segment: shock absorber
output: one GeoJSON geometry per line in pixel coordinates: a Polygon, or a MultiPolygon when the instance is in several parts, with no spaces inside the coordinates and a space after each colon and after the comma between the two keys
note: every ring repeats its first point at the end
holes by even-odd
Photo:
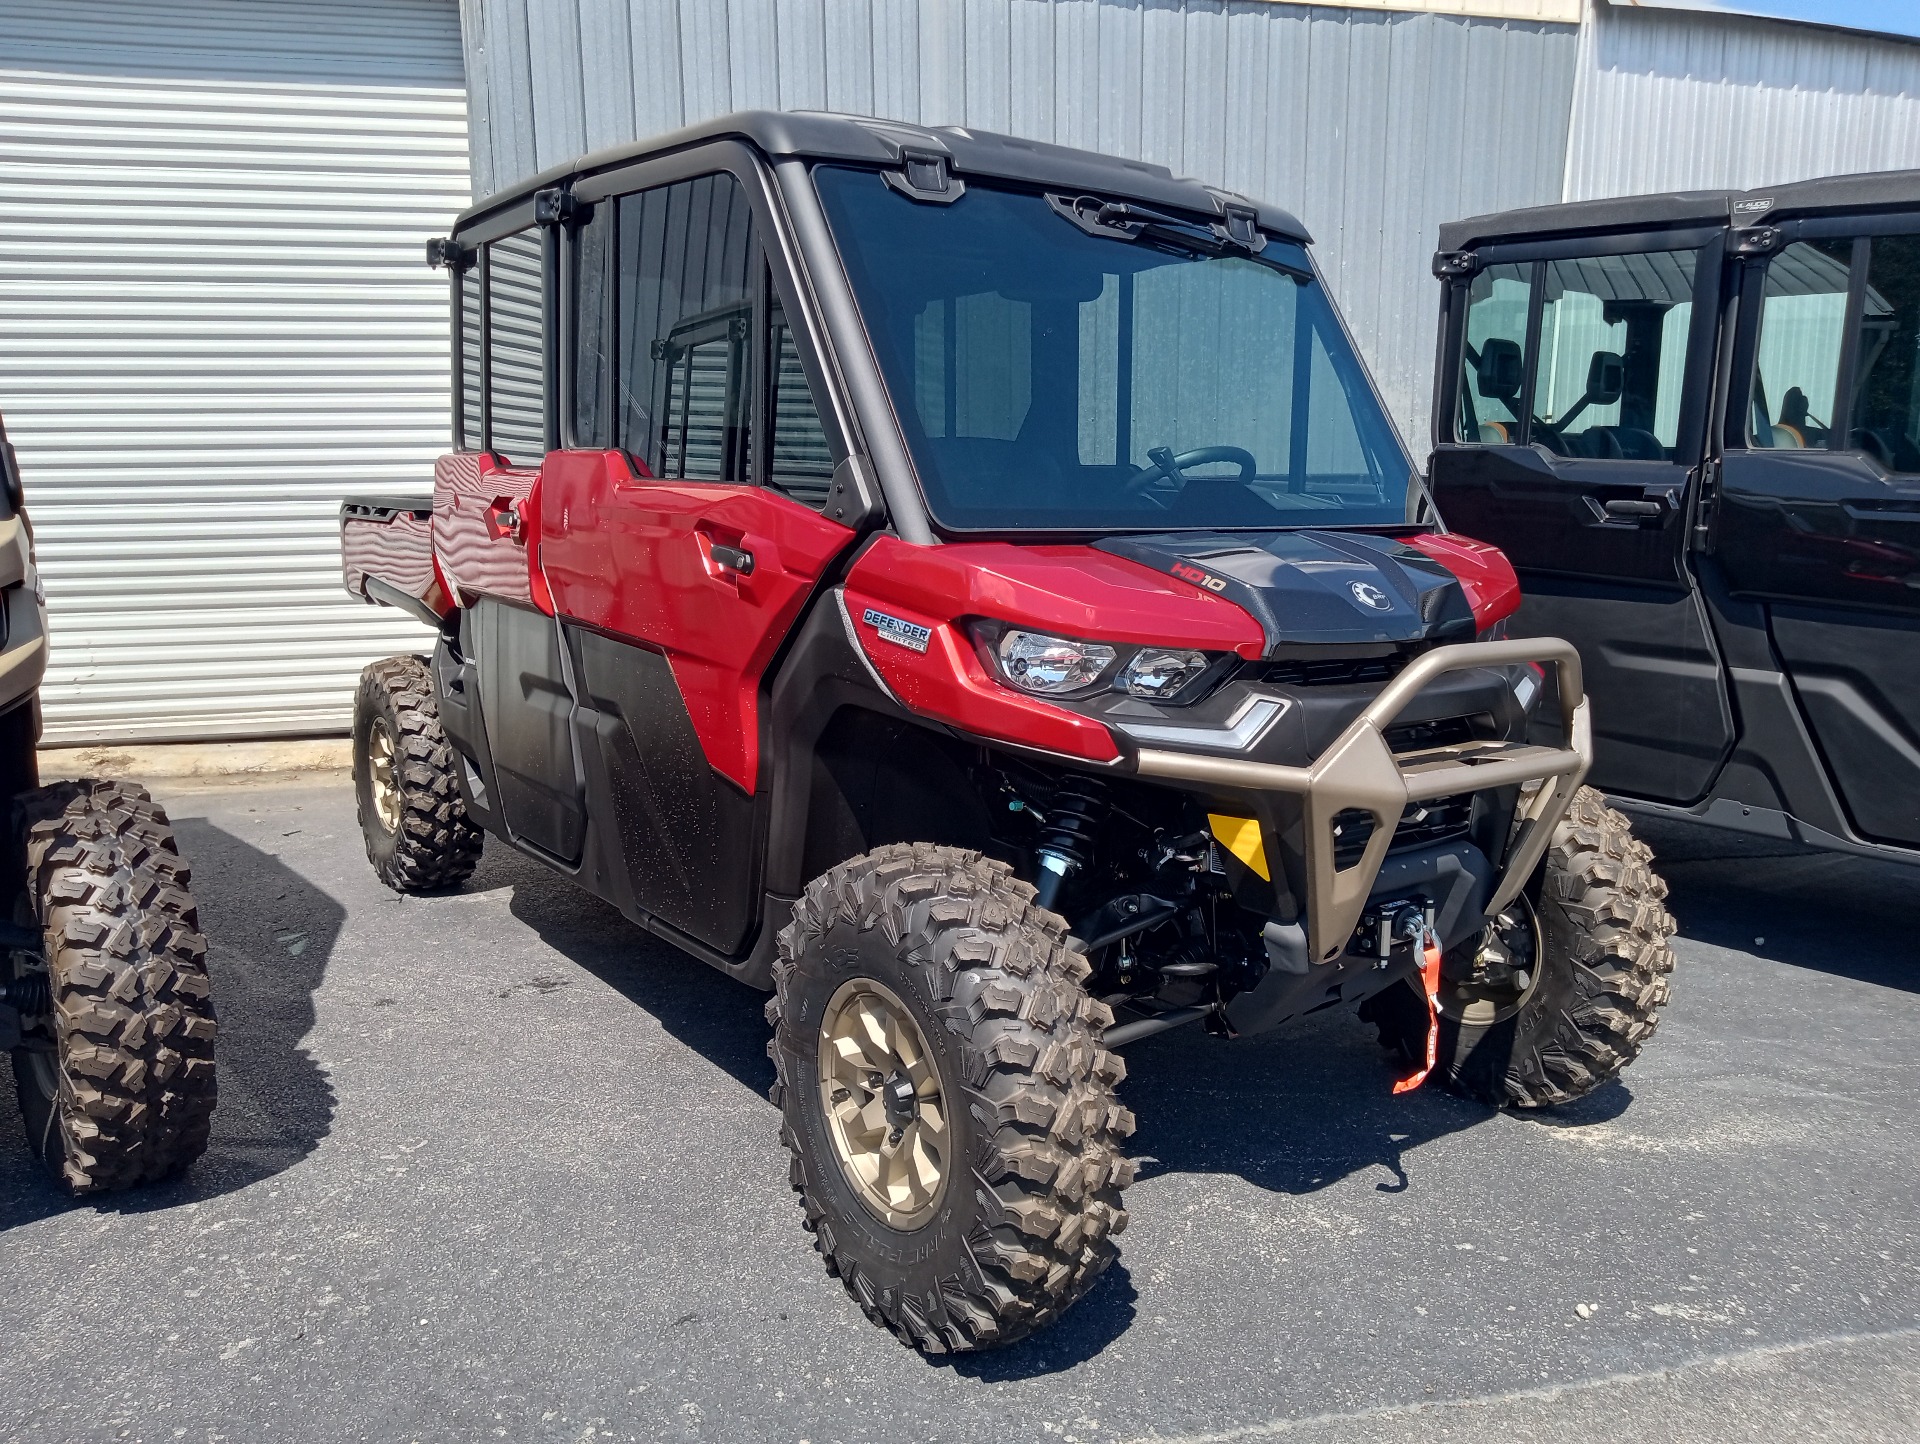
{"type": "Polygon", "coordinates": [[[0,986],[0,1001],[12,1006],[24,1017],[41,1015],[51,1011],[51,986],[49,974],[37,972],[13,979],[0,986]]]}
{"type": "Polygon", "coordinates": [[[1098,833],[1105,823],[1111,808],[1104,780],[1072,772],[1063,776],[1056,787],[1037,842],[1037,904],[1052,910],[1068,877],[1086,867],[1093,858],[1098,833]]]}

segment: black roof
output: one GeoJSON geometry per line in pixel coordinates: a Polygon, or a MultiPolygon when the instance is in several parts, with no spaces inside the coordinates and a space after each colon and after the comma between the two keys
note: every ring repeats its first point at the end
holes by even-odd
{"type": "Polygon", "coordinates": [[[1441,224],[1438,249],[1443,252],[1463,251],[1481,243],[1536,237],[1730,222],[1743,226],[1819,212],[1920,207],[1920,169],[1840,175],[1741,192],[1701,190],[1566,203],[1513,210],[1441,224]]]}
{"type": "Polygon", "coordinates": [[[1477,243],[1521,237],[1667,227],[1678,225],[1726,223],[1736,191],[1699,190],[1563,203],[1510,210],[1442,224],[1439,229],[1439,249],[1444,252],[1467,250],[1477,243]]]}
{"type": "Polygon", "coordinates": [[[1852,174],[1815,179],[1747,192],[1740,200],[1737,212],[1744,225],[1811,213],[1840,210],[1859,211],[1920,206],[1920,169],[1852,174]]]}
{"type": "Polygon", "coordinates": [[[1254,207],[1263,231],[1304,241],[1312,239],[1298,220],[1286,211],[1189,179],[1176,177],[1165,167],[1047,143],[957,127],[923,127],[895,121],[825,112],[741,111],[646,140],[595,152],[527,179],[473,206],[455,221],[455,235],[486,214],[520,203],[539,189],[724,137],[744,141],[771,158],[800,157],[897,167],[905,147],[946,155],[954,173],[1130,198],[1192,212],[1223,215],[1228,201],[1254,207]]]}

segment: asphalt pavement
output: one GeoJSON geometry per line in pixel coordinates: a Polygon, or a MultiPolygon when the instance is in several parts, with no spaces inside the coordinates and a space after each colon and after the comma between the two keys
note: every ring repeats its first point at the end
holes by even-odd
{"type": "Polygon", "coordinates": [[[1398,1098],[1369,1030],[1345,1012],[1233,1044],[1182,1031],[1135,1045],[1121,1096],[1141,1119],[1120,1262],[1066,1320],[1018,1347],[954,1360],[924,1360],[868,1325],[807,1244],[777,1138],[760,996],[651,940],[569,884],[491,843],[477,876],[458,896],[400,900],[370,874],[345,783],[163,791],[193,869],[220,1010],[220,1099],[211,1154],[181,1182],[105,1203],[67,1200],[35,1171],[10,1108],[0,1134],[0,1440],[445,1440],[1124,1441],[1887,1441],[1920,1439],[1920,1112],[1920,872],[1668,827],[1652,833],[1683,929],[1672,1004],[1646,1054],[1617,1082],[1555,1115],[1499,1115],[1435,1091],[1398,1098]]]}

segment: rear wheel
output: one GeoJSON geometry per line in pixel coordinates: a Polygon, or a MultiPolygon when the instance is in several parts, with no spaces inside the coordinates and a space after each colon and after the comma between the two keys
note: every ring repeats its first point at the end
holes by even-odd
{"type": "MultiPolygon", "coordinates": [[[[1611,1079],[1635,1058],[1658,1024],[1658,1010],[1668,1000],[1675,921],[1665,907],[1666,885],[1652,870],[1652,849],[1632,835],[1630,823],[1592,788],[1579,788],[1547,852],[1537,907],[1523,897],[1484,930],[1481,938],[1450,951],[1442,970],[1436,1082],[1492,1105],[1534,1108],[1571,1102],[1611,1079]]],[[[1423,996],[1414,987],[1395,987],[1367,1002],[1361,1014],[1378,1025],[1382,1043],[1416,1064],[1424,1058],[1428,1014],[1423,996]]]]}
{"type": "Polygon", "coordinates": [[[1099,1040],[1112,1014],[1083,990],[1087,961],[1064,946],[1065,928],[1004,865],[958,849],[903,843],[844,863],[810,885],[780,938],[770,1047],[792,1173],[816,1247],[870,1319],[912,1346],[938,1353],[1008,1343],[1049,1322],[1082,1296],[1115,1255],[1112,1238],[1126,1223],[1119,1196],[1134,1171],[1119,1150],[1134,1121],[1113,1095],[1125,1067],[1099,1040]]]}
{"type": "Polygon", "coordinates": [[[29,1142],[57,1181],[76,1194],[121,1188],[173,1175],[205,1152],[216,1096],[214,1053],[215,1020],[196,909],[168,818],[142,788],[120,782],[85,781],[57,784],[22,796],[15,817],[24,834],[28,881],[18,921],[39,925],[43,955],[12,954],[10,992],[23,1014],[23,1046],[14,1051],[14,1070],[29,1142]]]}
{"type": "Polygon", "coordinates": [[[369,860],[383,883],[401,893],[428,893],[457,887],[471,875],[481,855],[484,835],[468,818],[457,777],[458,757],[439,721],[431,669],[422,658],[403,655],[373,663],[363,671],[355,700],[353,747],[357,810],[369,860]]]}

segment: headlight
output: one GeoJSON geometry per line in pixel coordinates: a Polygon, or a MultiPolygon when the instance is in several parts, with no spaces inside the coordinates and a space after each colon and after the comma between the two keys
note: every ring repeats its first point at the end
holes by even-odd
{"type": "Polygon", "coordinates": [[[1141,697],[1158,698],[1172,696],[1205,671],[1208,665],[1208,658],[1200,651],[1145,648],[1135,654],[1120,674],[1119,683],[1130,694],[1141,697]]]}
{"type": "Polygon", "coordinates": [[[1117,659],[1116,649],[1109,645],[1065,639],[1031,631],[1011,629],[1002,634],[994,651],[1000,672],[1008,682],[1024,691],[1042,695],[1061,695],[1080,691],[1097,683],[1117,659]]]}

